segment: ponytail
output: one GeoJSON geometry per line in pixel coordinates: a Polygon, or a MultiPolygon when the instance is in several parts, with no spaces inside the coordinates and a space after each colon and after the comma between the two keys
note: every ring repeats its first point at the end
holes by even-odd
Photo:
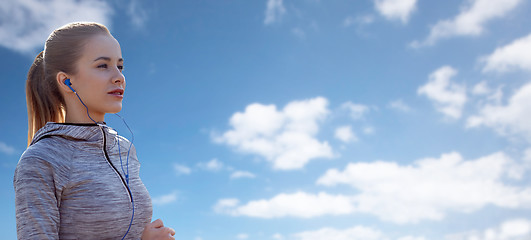
{"type": "Polygon", "coordinates": [[[55,79],[46,76],[44,61],[44,53],[43,51],[38,54],[29,70],[26,85],[26,96],[28,115],[28,147],[31,142],[36,132],[48,122],[64,122],[65,113],[64,108],[64,100],[58,89],[55,79]]]}

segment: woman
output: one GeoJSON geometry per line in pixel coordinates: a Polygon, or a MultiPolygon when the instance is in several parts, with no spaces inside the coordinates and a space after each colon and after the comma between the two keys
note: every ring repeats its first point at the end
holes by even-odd
{"type": "Polygon", "coordinates": [[[130,142],[105,125],[104,118],[106,113],[116,113],[121,111],[126,79],[122,73],[123,63],[120,45],[104,25],[94,23],[72,23],[55,30],[46,41],[44,51],[37,56],[29,71],[26,86],[29,127],[28,134],[28,147],[21,157],[15,172],[14,185],[16,196],[17,239],[174,239],[174,230],[164,226],[160,219],[151,223],[152,210],[151,199],[139,176],[139,165],[134,148],[130,142]]]}

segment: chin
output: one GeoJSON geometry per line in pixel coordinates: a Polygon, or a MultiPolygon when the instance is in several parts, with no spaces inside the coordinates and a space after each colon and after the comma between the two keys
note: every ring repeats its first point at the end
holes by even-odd
{"type": "Polygon", "coordinates": [[[121,104],[118,106],[110,106],[107,110],[106,112],[109,113],[113,114],[116,113],[120,112],[122,110],[122,106],[121,104]]]}

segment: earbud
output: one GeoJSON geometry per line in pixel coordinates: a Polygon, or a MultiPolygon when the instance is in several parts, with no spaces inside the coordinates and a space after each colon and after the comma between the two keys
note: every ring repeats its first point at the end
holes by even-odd
{"type": "Polygon", "coordinates": [[[81,98],[78,94],[71,86],[72,85],[70,79],[65,79],[64,82],[64,84],[70,88],[76,95],[79,100],[83,105],[86,108],[88,117],[96,124],[99,124],[93,119],[92,119],[89,113],[88,107],[85,105],[81,98]]]}
{"type": "Polygon", "coordinates": [[[77,92],[70,86],[72,85],[70,79],[65,79],[64,84],[68,86],[75,94],[77,92]]]}

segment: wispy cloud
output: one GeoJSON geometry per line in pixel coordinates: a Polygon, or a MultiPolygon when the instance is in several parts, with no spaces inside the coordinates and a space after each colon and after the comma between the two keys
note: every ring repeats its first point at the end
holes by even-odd
{"type": "Polygon", "coordinates": [[[236,171],[231,174],[230,179],[248,178],[254,178],[256,177],[255,174],[252,173],[247,171],[236,171]]]}
{"type": "Polygon", "coordinates": [[[279,112],[275,105],[264,105],[257,103],[251,104],[247,106],[244,112],[236,112],[230,119],[230,124],[232,128],[224,133],[220,136],[214,136],[214,140],[219,143],[223,143],[235,147],[239,151],[246,153],[256,154],[273,163],[273,168],[283,170],[299,169],[303,167],[311,160],[317,158],[329,158],[333,157],[332,149],[327,142],[321,142],[314,137],[319,132],[319,123],[330,113],[327,107],[328,102],[325,98],[319,97],[317,98],[290,102],[279,112]]]}
{"type": "Polygon", "coordinates": [[[527,161],[527,164],[530,164],[529,166],[531,167],[531,147],[529,148],[528,148],[525,150],[523,159],[526,163],[527,161]]]}
{"type": "Polygon", "coordinates": [[[531,71],[531,54],[529,54],[531,51],[531,34],[526,36],[515,40],[511,43],[505,46],[497,48],[490,56],[482,57],[480,61],[485,63],[485,66],[483,68],[483,72],[506,72],[517,69],[522,70],[531,71]]]}
{"type": "Polygon", "coordinates": [[[143,4],[138,0],[130,0],[128,4],[127,9],[127,13],[131,19],[131,23],[137,28],[143,28],[148,20],[148,14],[144,6],[140,5],[143,4]]]}
{"type": "Polygon", "coordinates": [[[466,89],[464,86],[457,84],[451,81],[451,78],[457,74],[457,71],[453,68],[449,66],[443,66],[430,74],[428,83],[418,88],[417,94],[424,95],[433,101],[438,111],[454,119],[459,119],[461,116],[463,107],[467,100],[466,89]]]}
{"type": "Polygon", "coordinates": [[[400,20],[403,24],[407,23],[409,19],[411,14],[416,10],[416,6],[417,0],[374,0],[376,10],[384,17],[390,20],[400,20]]]}
{"type": "Polygon", "coordinates": [[[284,238],[284,236],[283,235],[279,233],[275,233],[272,237],[273,239],[278,240],[283,240],[284,238]]]}
{"type": "Polygon", "coordinates": [[[0,152],[4,153],[5,154],[11,155],[11,154],[15,153],[15,148],[6,144],[7,143],[1,142],[0,143],[0,152]]]}
{"type": "Polygon", "coordinates": [[[374,134],[375,130],[374,127],[368,126],[364,128],[363,131],[366,135],[370,135],[374,134]]]}
{"type": "Polygon", "coordinates": [[[219,171],[223,169],[224,168],[224,164],[216,158],[214,158],[207,162],[202,162],[198,163],[198,167],[199,167],[202,169],[209,171],[219,171]]]}
{"type": "Polygon", "coordinates": [[[348,101],[349,102],[346,102],[341,105],[341,109],[343,109],[349,112],[350,115],[353,120],[357,120],[361,119],[368,113],[370,109],[368,106],[361,104],[359,104],[348,101]]]}
{"type": "Polygon", "coordinates": [[[492,128],[501,135],[511,137],[518,136],[526,139],[531,142],[531,124],[528,123],[531,118],[531,92],[531,83],[528,83],[519,89],[510,97],[505,105],[498,103],[487,103],[482,106],[477,114],[472,116],[467,119],[467,127],[471,128],[476,127],[484,126],[492,128]]]}
{"type": "Polygon", "coordinates": [[[242,239],[242,240],[250,238],[249,237],[249,235],[245,233],[241,233],[236,236],[237,239],[242,239]]]}
{"type": "Polygon", "coordinates": [[[360,26],[366,25],[370,24],[374,22],[374,16],[370,15],[361,15],[363,16],[354,17],[350,16],[346,17],[343,21],[343,26],[345,27],[349,27],[355,25],[359,27],[360,26]]]}
{"type": "Polygon", "coordinates": [[[375,21],[375,17],[371,14],[366,14],[368,15],[360,15],[355,17],[351,16],[348,16],[343,20],[342,25],[344,28],[348,28],[352,27],[356,30],[354,31],[359,35],[363,37],[369,37],[371,34],[364,29],[375,21]]]}
{"type": "Polygon", "coordinates": [[[265,199],[252,201],[244,205],[239,205],[239,200],[235,199],[220,199],[214,207],[217,213],[223,213],[235,216],[246,216],[262,218],[297,217],[308,218],[325,215],[342,215],[351,213],[355,210],[350,197],[339,195],[331,195],[326,193],[312,194],[300,192],[289,194],[280,194],[270,199],[265,199]]]}
{"type": "Polygon", "coordinates": [[[398,100],[391,101],[388,105],[390,108],[395,109],[402,112],[408,112],[412,111],[411,107],[405,103],[402,99],[396,99],[398,100]]]}
{"type": "Polygon", "coordinates": [[[483,239],[510,240],[519,240],[528,239],[531,235],[531,220],[522,218],[517,218],[504,221],[499,226],[486,229],[481,231],[475,230],[459,233],[449,235],[444,239],[455,240],[483,239]]]}
{"type": "Polygon", "coordinates": [[[481,82],[476,84],[472,89],[472,94],[477,95],[485,95],[491,93],[491,90],[488,85],[485,81],[483,81],[481,82]]]}
{"type": "Polygon", "coordinates": [[[286,12],[286,10],[283,4],[283,0],[268,0],[267,3],[266,7],[264,23],[265,25],[269,25],[279,21],[286,12]]]}
{"type": "Polygon", "coordinates": [[[238,206],[240,202],[238,199],[234,198],[225,198],[227,199],[222,199],[218,200],[216,204],[213,206],[213,210],[218,213],[229,213],[230,210],[238,206]]]}
{"type": "Polygon", "coordinates": [[[178,164],[174,164],[173,167],[176,174],[177,175],[187,175],[191,173],[191,169],[188,167],[184,165],[178,164]]]}
{"type": "Polygon", "coordinates": [[[369,227],[359,225],[344,229],[340,229],[328,227],[323,228],[316,230],[305,231],[293,234],[291,239],[300,240],[388,240],[392,239],[399,240],[427,240],[423,237],[411,236],[404,236],[396,238],[391,238],[381,231],[377,229],[369,227]]]}
{"type": "Polygon", "coordinates": [[[300,233],[293,234],[294,238],[298,240],[380,240],[385,239],[384,234],[380,231],[368,227],[360,226],[356,226],[351,228],[346,229],[322,228],[317,230],[300,232],[300,233]]]}
{"type": "Polygon", "coordinates": [[[496,18],[501,18],[509,14],[511,10],[515,9],[524,0],[472,0],[470,1],[465,1],[467,4],[461,7],[461,11],[458,15],[451,19],[442,20],[437,23],[431,28],[430,33],[426,39],[422,41],[413,41],[410,46],[417,48],[417,47],[430,46],[434,44],[441,39],[457,36],[477,36],[483,33],[486,23],[496,18]]]}
{"type": "Polygon", "coordinates": [[[177,192],[173,192],[168,194],[152,198],[152,203],[155,205],[166,205],[174,202],[178,200],[177,192]]]}
{"type": "Polygon", "coordinates": [[[335,137],[345,143],[358,141],[358,139],[354,132],[352,130],[351,126],[342,126],[335,129],[335,137]]]}
{"type": "Polygon", "coordinates": [[[304,39],[306,38],[306,34],[305,31],[300,28],[293,28],[291,32],[293,32],[291,33],[300,39],[304,39]]]}
{"type": "Polygon", "coordinates": [[[22,53],[29,54],[38,49],[43,49],[45,40],[53,30],[65,24],[76,21],[92,21],[101,23],[109,26],[111,22],[112,8],[107,1],[99,0],[50,0],[46,1],[32,0],[24,1],[3,1],[0,5],[0,40],[0,46],[22,53]]]}

